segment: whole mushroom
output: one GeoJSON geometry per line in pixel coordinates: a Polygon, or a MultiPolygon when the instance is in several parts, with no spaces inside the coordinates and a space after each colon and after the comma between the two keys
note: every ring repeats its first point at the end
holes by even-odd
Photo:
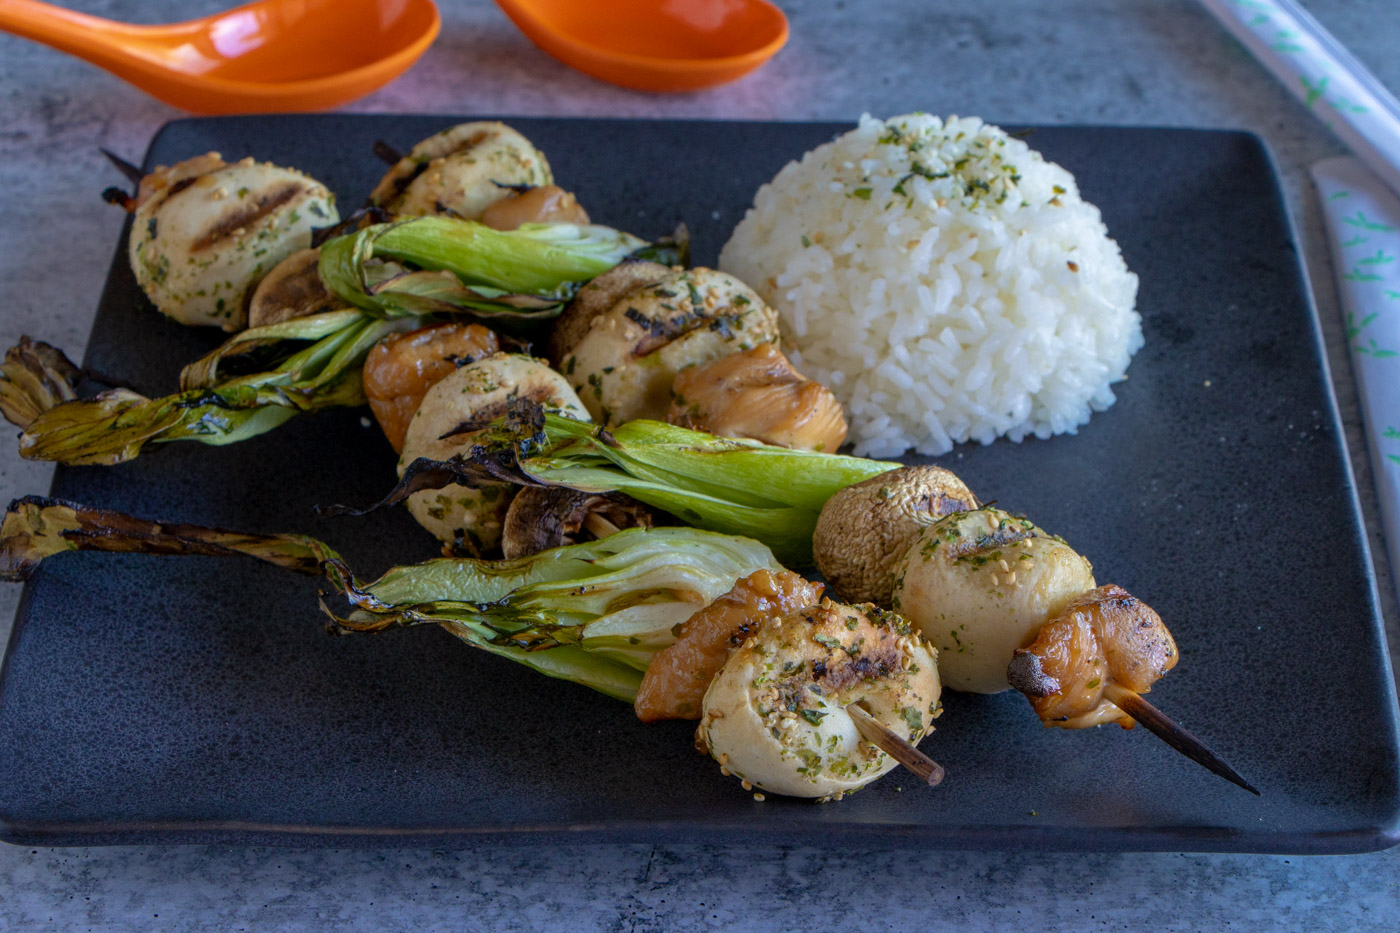
{"type": "Polygon", "coordinates": [[[318,273],[320,248],[307,248],[292,253],[271,269],[256,286],[250,299],[247,324],[250,329],[308,316],[349,307],[326,289],[318,273]]]}
{"type": "Polygon", "coordinates": [[[975,509],[979,503],[972,491],[951,471],[931,465],[901,467],[840,490],[829,499],[820,513],[813,537],[813,551],[816,565],[838,596],[850,602],[870,602],[887,607],[891,605],[896,580],[895,568],[924,528],[953,512],[975,509]]]}
{"type": "Polygon", "coordinates": [[[591,493],[560,486],[522,487],[513,498],[505,514],[501,544],[504,557],[508,559],[523,557],[548,549],[604,537],[627,528],[652,526],[651,515],[644,505],[621,493],[591,493]]]}

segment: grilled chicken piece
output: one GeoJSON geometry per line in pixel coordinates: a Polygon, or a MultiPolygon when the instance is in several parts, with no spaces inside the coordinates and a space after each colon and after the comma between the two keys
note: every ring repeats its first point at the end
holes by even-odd
{"type": "Polygon", "coordinates": [[[548,345],[548,357],[556,368],[562,367],[565,358],[589,331],[595,318],[603,315],[628,296],[669,277],[674,270],[665,265],[641,259],[625,259],[615,267],[601,274],[582,287],[554,323],[548,345]]]}
{"type": "Polygon", "coordinates": [[[1179,657],[1174,640],[1156,612],[1120,587],[1109,584],[1093,590],[1076,599],[1038,631],[1029,645],[1016,651],[1008,671],[1009,682],[1027,696],[1040,719],[1048,725],[1069,728],[1081,728],[1114,722],[1131,729],[1136,721],[1104,696],[1111,683],[1137,694],[1148,692],[1153,683],[1174,667],[1179,657]]]}
{"type": "MultiPolygon", "coordinates": [[[[565,379],[542,362],[526,356],[497,353],[453,370],[427,390],[405,433],[398,469],[400,477],[415,459],[445,460],[471,449],[479,429],[464,430],[464,424],[482,425],[505,414],[513,401],[523,398],[538,402],[548,410],[581,420],[588,420],[588,414],[565,379]]],[[[515,486],[487,483],[474,488],[454,483],[443,488],[418,491],[409,497],[406,506],[417,522],[444,543],[446,553],[480,557],[494,550],[500,542],[505,515],[515,486]]]]}
{"type": "Polygon", "coordinates": [[[994,693],[1009,689],[1007,666],[1017,648],[1028,644],[1047,622],[1059,616],[1073,600],[1096,586],[1090,563],[1062,540],[1025,519],[987,505],[975,510],[954,512],[923,528],[896,567],[892,606],[905,615],[940,649],[940,674],[946,687],[970,692],[994,693]]]}
{"type": "Polygon", "coordinates": [[[760,570],[738,581],[732,589],[680,625],[676,643],[657,653],[649,664],[633,706],[638,717],[646,722],[668,719],[699,719],[705,692],[734,649],[760,628],[766,618],[780,616],[818,603],[824,586],[810,582],[794,572],[760,570]]]}
{"type": "Polygon", "coordinates": [[[605,311],[592,317],[558,365],[596,421],[616,425],[637,418],[664,419],[669,406],[672,383],[680,370],[779,339],[777,313],[739,280],[714,270],[697,268],[671,272],[658,282],[630,292],[605,311]]]}
{"type": "Polygon", "coordinates": [[[764,343],[751,349],[682,370],[676,377],[672,389],[673,400],[667,419],[670,423],[726,437],[744,438],[793,449],[833,452],[845,441],[848,429],[840,403],[826,387],[802,376],[772,343],[764,343]]]}

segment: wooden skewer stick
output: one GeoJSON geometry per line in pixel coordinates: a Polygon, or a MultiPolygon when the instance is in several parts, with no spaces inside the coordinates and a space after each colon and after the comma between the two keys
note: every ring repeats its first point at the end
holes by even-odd
{"type": "Polygon", "coordinates": [[[1105,685],[1104,697],[1175,749],[1220,776],[1257,796],[1261,793],[1193,735],[1136,693],[1110,681],[1105,685]]]}
{"type": "Polygon", "coordinates": [[[372,150],[374,154],[387,164],[392,165],[397,163],[402,159],[402,155],[395,149],[383,140],[376,140],[372,150]]]}
{"type": "Polygon", "coordinates": [[[937,786],[943,779],[945,773],[943,767],[921,752],[906,740],[888,728],[857,703],[852,703],[846,708],[862,737],[888,754],[930,787],[937,786]]]}
{"type": "Polygon", "coordinates": [[[139,185],[144,175],[140,168],[110,151],[105,148],[99,147],[104,156],[125,176],[132,182],[139,185]]]}

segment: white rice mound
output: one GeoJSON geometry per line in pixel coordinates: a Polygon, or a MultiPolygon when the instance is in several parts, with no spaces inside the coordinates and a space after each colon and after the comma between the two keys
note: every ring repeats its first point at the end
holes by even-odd
{"type": "Polygon", "coordinates": [[[1134,310],[1137,284],[1094,206],[1082,200],[1072,174],[980,119],[913,114],[884,121],[864,116],[856,129],[790,163],[766,184],[722,251],[718,266],[754,287],[780,314],[788,353],[801,372],[829,386],[844,405],[858,455],[891,457],[912,449],[929,456],[948,452],[955,443],[1071,433],[1115,401],[1111,384],[1124,378],[1131,356],[1143,345],[1140,316],[1134,310]]]}

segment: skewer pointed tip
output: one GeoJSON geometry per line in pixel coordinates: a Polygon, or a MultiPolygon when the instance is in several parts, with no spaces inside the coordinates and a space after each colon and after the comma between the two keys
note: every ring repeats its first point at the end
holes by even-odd
{"type": "Polygon", "coordinates": [[[1262,796],[1260,792],[1190,732],[1175,722],[1138,694],[1112,682],[1105,688],[1104,697],[1179,752],[1221,777],[1257,796],[1262,796]]]}
{"type": "Polygon", "coordinates": [[[118,156],[104,147],[98,147],[108,160],[132,182],[136,184],[140,183],[143,177],[143,173],[139,167],[118,156]]]}

